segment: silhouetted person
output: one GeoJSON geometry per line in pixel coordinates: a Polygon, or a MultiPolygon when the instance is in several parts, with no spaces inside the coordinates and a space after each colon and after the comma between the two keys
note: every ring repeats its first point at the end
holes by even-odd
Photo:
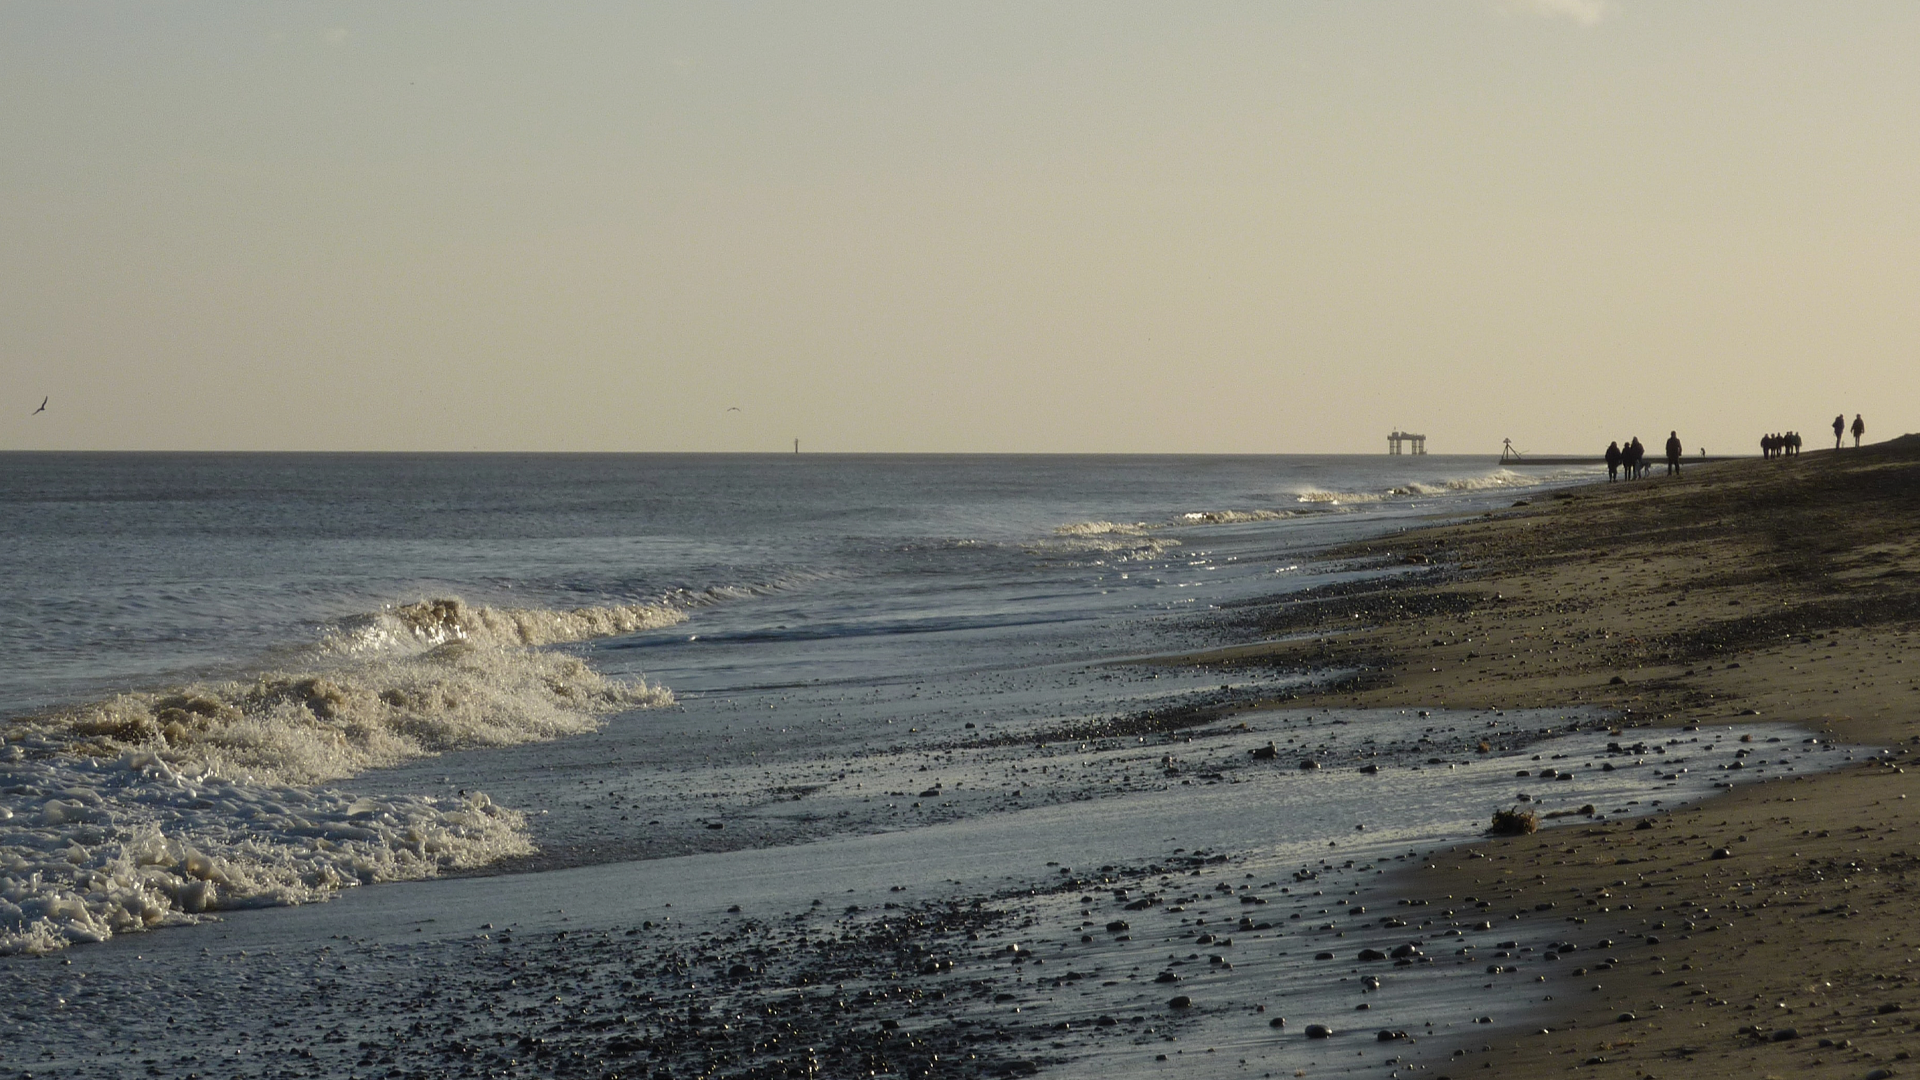
{"type": "Polygon", "coordinates": [[[1761,436],[1760,445],[1763,452],[1763,459],[1770,459],[1773,455],[1773,438],[1771,434],[1761,436]]]}
{"type": "Polygon", "coordinates": [[[1645,448],[1636,435],[1625,452],[1629,463],[1630,471],[1635,478],[1642,478],[1645,474],[1645,448]]]}
{"type": "Polygon", "coordinates": [[[1615,482],[1623,457],[1621,449],[1617,441],[1610,443],[1605,452],[1604,458],[1608,469],[1609,481],[1615,482]]]}
{"type": "Polygon", "coordinates": [[[1842,445],[1842,440],[1846,425],[1843,413],[1835,416],[1832,426],[1835,438],[1835,450],[1840,449],[1842,445]]]}
{"type": "Polygon", "coordinates": [[[1856,414],[1851,429],[1855,447],[1858,448],[1862,437],[1866,429],[1864,422],[1860,414],[1856,414]]]}
{"type": "Polygon", "coordinates": [[[1674,475],[1680,473],[1680,462],[1683,451],[1681,442],[1677,436],[1677,430],[1670,431],[1670,436],[1665,445],[1668,469],[1668,475],[1674,475]]]}
{"type": "Polygon", "coordinates": [[[1786,437],[1787,441],[1786,448],[1790,456],[1799,456],[1802,449],[1802,438],[1800,434],[1796,432],[1789,432],[1786,437]]]}

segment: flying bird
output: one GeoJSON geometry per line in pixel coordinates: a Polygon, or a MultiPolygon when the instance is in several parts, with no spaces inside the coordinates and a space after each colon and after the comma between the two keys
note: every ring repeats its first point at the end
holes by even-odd
{"type": "Polygon", "coordinates": [[[732,406],[734,407],[729,407],[724,411],[729,412],[742,411],[740,407],[736,406],[732,406]]]}
{"type": "Polygon", "coordinates": [[[45,411],[50,397],[43,397],[43,400],[39,407],[32,413],[29,415],[37,415],[45,411]]]}

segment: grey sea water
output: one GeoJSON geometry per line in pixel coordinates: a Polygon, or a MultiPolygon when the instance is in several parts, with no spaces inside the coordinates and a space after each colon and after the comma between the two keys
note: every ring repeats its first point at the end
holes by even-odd
{"type": "MultiPolygon", "coordinates": [[[[1339,673],[1216,671],[1128,662],[1223,641],[1231,605],[1343,580],[1425,571],[1396,564],[1313,563],[1323,546],[1486,510],[1589,474],[1442,457],[12,455],[0,469],[0,953],[11,1003],[0,1069],[87,1075],[842,1075],[857,1063],[940,1076],[1155,1063],[1142,1048],[1289,995],[1325,998],[1289,929],[1416,851],[1471,834],[1490,804],[1513,798],[1510,761],[1460,758],[1477,741],[1598,763],[1547,794],[1629,814],[1709,790],[1733,749],[1710,737],[1686,747],[1607,752],[1601,716],[1302,713],[1244,728],[1166,725],[1153,718],[1268,698],[1339,673]],[[1215,897],[1251,890],[1238,968],[1267,973],[1168,1023],[1153,978],[1191,963],[1218,982],[1236,968],[1218,949],[1133,957],[1106,925],[1133,920],[1165,941],[1213,936],[1195,878],[1215,897]],[[1250,769],[1247,750],[1268,740],[1325,762],[1317,774],[1250,769]],[[838,1021],[850,996],[872,1010],[876,1043],[838,1021]],[[1040,1000],[1043,961],[1082,972],[1040,1000]],[[901,972],[948,984],[897,995],[901,972]],[[1358,783],[1361,759],[1389,768],[1358,783]]],[[[1402,1020],[1445,1013],[1437,983],[1401,999],[1402,1020]]],[[[1279,1068],[1293,1050],[1248,1042],[1241,1054],[1279,1068]]]]}

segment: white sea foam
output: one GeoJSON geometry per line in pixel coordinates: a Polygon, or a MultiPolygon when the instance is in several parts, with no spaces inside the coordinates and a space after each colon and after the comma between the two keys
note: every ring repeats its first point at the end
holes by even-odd
{"type": "Polygon", "coordinates": [[[1299,516],[1294,511],[1262,510],[1248,511],[1224,510],[1210,511],[1194,511],[1183,514],[1180,521],[1185,524],[1230,524],[1281,520],[1299,516]]]}
{"type": "MultiPolygon", "coordinates": [[[[570,642],[673,625],[686,620],[680,605],[647,604],[560,609],[521,609],[468,606],[458,599],[432,599],[349,620],[322,638],[322,650],[350,654],[373,651],[412,650],[458,641],[494,647],[531,647],[570,642]]],[[[710,589],[706,603],[723,598],[710,589]]]]}
{"type": "Polygon", "coordinates": [[[1112,558],[1121,561],[1157,558],[1171,548],[1181,546],[1177,540],[1152,535],[1153,526],[1146,523],[1119,523],[1108,521],[1088,521],[1057,526],[1053,536],[1030,543],[1028,549],[1043,555],[1091,556],[1112,558]]]}
{"type": "Polygon", "coordinates": [[[1317,489],[1308,489],[1295,493],[1296,501],[1303,504],[1318,504],[1332,506],[1351,504],[1381,502],[1391,497],[1385,492],[1336,492],[1317,489]]]}
{"type": "Polygon", "coordinates": [[[1114,535],[1131,536],[1145,536],[1151,527],[1146,523],[1119,523],[1103,520],[1073,523],[1059,526],[1054,531],[1056,536],[1071,537],[1104,536],[1114,535]]]}
{"type": "Polygon", "coordinates": [[[1377,503],[1399,499],[1456,494],[1515,488],[1529,488],[1563,480],[1588,478],[1588,473],[1575,471],[1542,475],[1525,475],[1505,469],[1497,469],[1489,473],[1427,482],[1410,482],[1375,491],[1332,491],[1316,488],[1304,488],[1293,493],[1298,503],[1331,506],[1377,503]]]}
{"type": "Polygon", "coordinates": [[[180,772],[153,754],[135,751],[116,759],[19,759],[9,764],[0,831],[0,953],[53,951],[74,943],[103,941],[117,933],[196,921],[217,909],[307,902],[352,885],[417,878],[531,852],[519,813],[493,806],[483,794],[452,802],[417,797],[363,798],[337,791],[296,786],[251,784],[180,772]]]}
{"type": "Polygon", "coordinates": [[[192,919],[216,908],[310,901],[344,885],[419,877],[531,851],[520,815],[493,806],[482,794],[452,807],[426,798],[365,799],[313,786],[455,748],[513,745],[593,730],[607,713],[672,703],[665,689],[607,679],[578,658],[533,647],[670,625],[684,616],[657,606],[542,611],[472,608],[453,600],[434,600],[351,621],[302,654],[302,668],[136,693],[16,720],[5,727],[0,769],[0,952],[48,950],[137,928],[192,919]]]}

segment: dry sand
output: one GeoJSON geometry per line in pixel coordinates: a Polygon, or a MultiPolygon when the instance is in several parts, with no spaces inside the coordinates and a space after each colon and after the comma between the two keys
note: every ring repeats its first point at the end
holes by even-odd
{"type": "Polygon", "coordinates": [[[1680,477],[1579,488],[1476,520],[1334,554],[1432,567],[1424,579],[1306,598],[1246,613],[1273,641],[1210,654],[1216,663],[1349,666],[1359,674],[1331,695],[1340,706],[1473,708],[1588,705],[1620,710],[1625,725],[1667,728],[1784,720],[1857,749],[1858,763],[1820,776],[1757,784],[1643,823],[1577,825],[1487,841],[1445,854],[1397,884],[1412,897],[1485,899],[1523,935],[1563,935],[1583,948],[1560,967],[1587,969],[1577,997],[1562,993],[1528,1030],[1499,1029],[1452,1056],[1422,1061],[1424,1076],[1825,1077],[1920,1075],[1920,911],[1920,771],[1905,768],[1920,727],[1920,436],[1861,449],[1691,467],[1680,477]]]}

